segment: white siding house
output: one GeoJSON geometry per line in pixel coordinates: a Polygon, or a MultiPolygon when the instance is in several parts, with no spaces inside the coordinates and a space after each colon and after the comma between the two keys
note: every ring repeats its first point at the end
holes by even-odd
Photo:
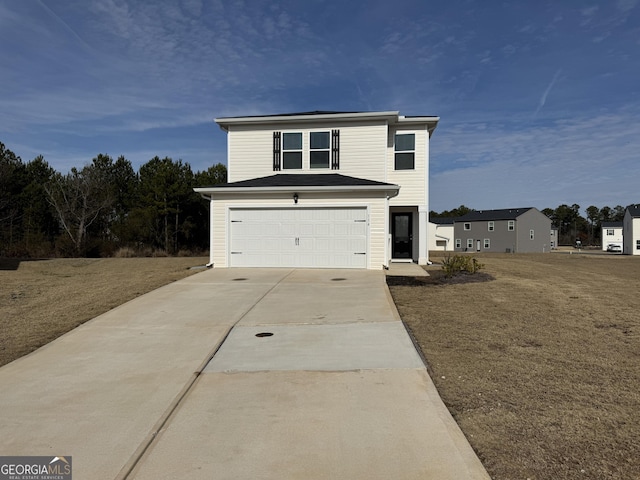
{"type": "Polygon", "coordinates": [[[217,118],[216,122],[227,134],[228,156],[228,184],[196,187],[196,191],[211,201],[210,266],[225,267],[385,268],[392,261],[411,261],[421,264],[428,263],[428,210],[429,140],[439,121],[438,117],[405,117],[394,111],[378,112],[312,112],[269,116],[217,118]]]}
{"type": "Polygon", "coordinates": [[[428,234],[429,240],[429,251],[454,251],[454,225],[455,217],[445,217],[443,218],[431,218],[429,222],[428,234]]]}
{"type": "Polygon", "coordinates": [[[626,208],[623,220],[623,253],[631,255],[640,255],[640,204],[634,204],[636,205],[631,205],[626,208]]]}
{"type": "Polygon", "coordinates": [[[602,250],[605,251],[609,248],[610,245],[617,245],[622,247],[624,239],[623,236],[623,222],[602,222],[601,228],[602,250]]]}

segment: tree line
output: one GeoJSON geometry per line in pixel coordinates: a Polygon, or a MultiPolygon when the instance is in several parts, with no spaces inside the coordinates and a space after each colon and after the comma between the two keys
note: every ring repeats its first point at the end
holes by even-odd
{"type": "Polygon", "coordinates": [[[188,162],[155,156],[135,171],[130,161],[122,155],[115,160],[107,154],[99,154],[81,168],[72,168],[66,175],[53,169],[41,155],[26,163],[0,142],[0,256],[31,258],[57,256],[79,256],[102,257],[111,256],[124,248],[139,255],[162,254],[172,255],[188,251],[196,252],[207,250],[209,246],[209,225],[208,203],[193,191],[193,187],[226,183],[227,173],[224,164],[216,164],[203,171],[193,172],[188,162]]]}
{"type": "MultiPolygon", "coordinates": [[[[601,230],[603,222],[620,222],[624,219],[625,207],[618,205],[614,207],[605,206],[601,208],[591,205],[585,209],[586,216],[580,215],[581,207],[577,204],[570,205],[563,204],[554,209],[550,208],[544,208],[541,212],[551,219],[553,227],[558,229],[559,236],[558,241],[560,245],[571,245],[578,239],[585,245],[601,245],[601,230]]],[[[429,216],[433,218],[444,217],[458,217],[475,210],[462,204],[460,207],[447,211],[439,212],[431,211],[429,216]]]]}

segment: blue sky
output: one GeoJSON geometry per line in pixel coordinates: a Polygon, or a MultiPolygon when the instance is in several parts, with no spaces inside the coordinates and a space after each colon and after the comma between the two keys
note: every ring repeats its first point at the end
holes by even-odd
{"type": "Polygon", "coordinates": [[[212,121],[216,117],[321,110],[364,111],[397,110],[406,115],[437,115],[442,118],[431,142],[430,208],[441,212],[463,204],[476,209],[523,207],[553,208],[563,203],[603,207],[640,202],[640,9],[639,0],[556,1],[298,0],[293,1],[167,0],[0,0],[0,141],[27,162],[41,153],[54,168],[64,173],[74,166],[81,166],[100,153],[129,158],[136,168],[156,155],[181,159],[199,171],[226,160],[226,137],[212,121]]]}

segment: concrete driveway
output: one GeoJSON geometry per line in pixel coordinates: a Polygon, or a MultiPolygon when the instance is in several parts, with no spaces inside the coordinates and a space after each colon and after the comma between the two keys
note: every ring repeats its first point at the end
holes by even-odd
{"type": "Polygon", "coordinates": [[[391,302],[382,272],[356,270],[216,269],[205,271],[152,292],[97,317],[32,354],[0,368],[0,455],[45,455],[72,456],[74,479],[255,479],[485,479],[489,477],[441,401],[391,302]]]}

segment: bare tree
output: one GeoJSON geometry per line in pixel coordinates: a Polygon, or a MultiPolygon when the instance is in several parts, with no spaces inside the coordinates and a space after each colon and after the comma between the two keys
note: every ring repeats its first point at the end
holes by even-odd
{"type": "Polygon", "coordinates": [[[56,174],[50,182],[45,187],[48,202],[54,207],[61,226],[73,244],[76,254],[83,254],[88,228],[110,209],[113,203],[113,195],[108,183],[108,179],[104,169],[96,167],[95,163],[86,165],[80,170],[74,168],[66,175],[56,174]]]}

